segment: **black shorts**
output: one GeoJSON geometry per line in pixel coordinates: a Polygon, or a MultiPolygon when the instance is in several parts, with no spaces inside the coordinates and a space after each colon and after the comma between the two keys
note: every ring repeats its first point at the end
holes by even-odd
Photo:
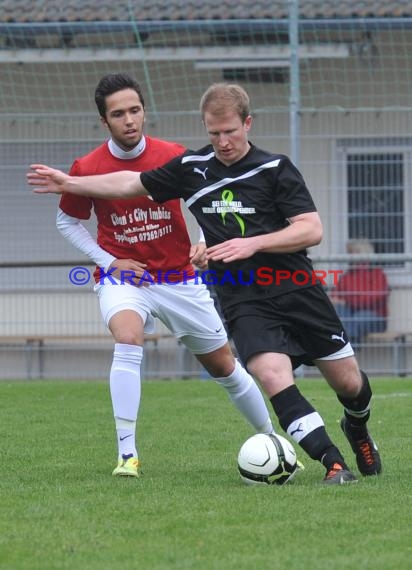
{"type": "Polygon", "coordinates": [[[287,354],[291,357],[293,369],[302,364],[312,365],[315,359],[328,356],[342,349],[348,342],[347,335],[334,307],[324,289],[320,286],[315,286],[294,291],[280,296],[233,306],[225,310],[225,316],[227,321],[229,332],[232,337],[241,360],[246,365],[251,356],[263,352],[274,352],[287,354]]]}

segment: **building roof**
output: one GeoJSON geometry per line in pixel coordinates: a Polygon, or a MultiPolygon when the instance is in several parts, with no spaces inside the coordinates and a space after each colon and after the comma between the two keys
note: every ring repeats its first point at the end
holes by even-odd
{"type": "MultiPolygon", "coordinates": [[[[0,23],[19,24],[24,23],[83,22],[174,21],[197,20],[284,19],[288,17],[288,1],[259,0],[116,0],[0,0],[0,23]]],[[[407,0],[337,0],[299,0],[299,17],[307,19],[356,18],[400,18],[412,16],[412,2],[407,0]]]]}

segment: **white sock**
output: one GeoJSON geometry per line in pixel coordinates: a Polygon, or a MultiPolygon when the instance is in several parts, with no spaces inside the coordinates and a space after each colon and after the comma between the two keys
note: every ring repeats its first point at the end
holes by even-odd
{"type": "Polygon", "coordinates": [[[115,417],[115,422],[117,435],[118,447],[118,454],[119,458],[123,456],[129,456],[138,457],[136,446],[135,438],[136,426],[136,421],[131,421],[125,420],[115,417]]]}
{"type": "Polygon", "coordinates": [[[257,385],[253,379],[237,360],[235,368],[231,375],[225,378],[214,378],[216,382],[225,388],[231,401],[247,420],[255,429],[258,433],[275,433],[264,398],[257,385]]]}
{"type": "Polygon", "coordinates": [[[141,387],[140,368],[144,349],[140,346],[116,343],[115,346],[110,376],[110,390],[117,434],[119,458],[123,455],[129,455],[138,456],[136,445],[136,422],[140,403],[141,387]]]}

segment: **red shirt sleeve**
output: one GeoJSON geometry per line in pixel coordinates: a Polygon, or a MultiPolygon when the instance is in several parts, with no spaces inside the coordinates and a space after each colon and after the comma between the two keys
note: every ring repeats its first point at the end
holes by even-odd
{"type": "MultiPolygon", "coordinates": [[[[62,195],[59,205],[60,209],[66,214],[75,218],[86,220],[90,218],[93,205],[92,199],[67,193],[62,195]]],[[[79,163],[76,159],[69,172],[70,175],[76,176],[80,176],[82,175],[79,163]]]]}

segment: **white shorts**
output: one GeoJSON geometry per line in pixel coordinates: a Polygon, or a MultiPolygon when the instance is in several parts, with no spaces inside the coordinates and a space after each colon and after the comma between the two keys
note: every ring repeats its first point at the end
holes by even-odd
{"type": "Polygon", "coordinates": [[[102,284],[96,284],[94,288],[98,295],[102,316],[106,325],[115,314],[123,310],[132,310],[139,314],[143,320],[145,333],[150,334],[154,332],[155,327],[154,316],[162,321],[169,330],[191,351],[195,354],[206,354],[218,349],[225,345],[227,341],[227,334],[207,288],[204,284],[189,280],[183,283],[169,284],[154,284],[144,287],[138,287],[115,280],[117,284],[109,282],[102,284]]]}

